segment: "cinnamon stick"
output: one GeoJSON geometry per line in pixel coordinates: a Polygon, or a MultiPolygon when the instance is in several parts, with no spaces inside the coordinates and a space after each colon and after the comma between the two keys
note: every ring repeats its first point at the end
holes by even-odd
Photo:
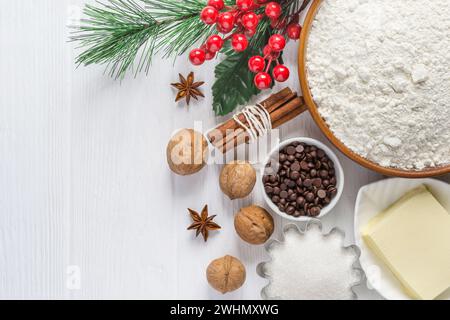
{"type": "Polygon", "coordinates": [[[280,108],[271,113],[272,128],[274,123],[278,121],[283,117],[299,108],[303,105],[304,105],[303,100],[302,98],[298,97],[297,97],[284,105],[280,108]]]}
{"type": "Polygon", "coordinates": [[[272,105],[265,108],[268,112],[269,114],[273,112],[290,101],[297,97],[297,93],[295,92],[292,93],[276,102],[272,105]]]}
{"type": "Polygon", "coordinates": [[[249,141],[250,137],[246,131],[242,129],[238,129],[234,134],[232,139],[228,139],[222,144],[218,146],[218,149],[224,154],[230,150],[237,147],[238,146],[249,141]]]}
{"type": "MultiPolygon", "coordinates": [[[[272,124],[279,120],[279,118],[286,114],[290,112],[301,102],[295,93],[292,93],[281,100],[275,103],[270,107],[266,109],[270,115],[270,119],[272,124]]],[[[211,141],[215,146],[219,148],[223,148],[223,145],[228,144],[234,140],[238,134],[244,131],[239,125],[234,128],[227,129],[228,132],[220,132],[220,136],[223,138],[216,141],[211,141]],[[230,130],[235,130],[231,135],[229,132],[230,130]]],[[[243,121],[245,125],[247,121],[243,121]]],[[[248,137],[246,142],[248,142],[249,137],[248,137]]],[[[236,122],[233,120],[234,124],[236,122]]]]}
{"type": "Polygon", "coordinates": [[[296,109],[292,112],[279,119],[279,120],[274,123],[273,124],[273,128],[277,128],[281,126],[286,123],[295,118],[304,112],[307,108],[306,106],[302,106],[302,107],[296,109]]]}
{"type": "MultiPolygon", "coordinates": [[[[269,113],[270,113],[280,107],[280,106],[296,96],[291,89],[287,87],[277,93],[272,95],[265,100],[259,103],[267,109],[269,113]]],[[[214,131],[218,130],[222,136],[226,136],[226,131],[229,130],[238,128],[238,126],[234,119],[230,119],[217,127],[214,131]]],[[[246,123],[246,119],[245,119],[244,115],[240,114],[239,113],[238,118],[241,122],[246,123]]],[[[208,138],[213,144],[215,140],[215,135],[208,134],[208,138]]]]}
{"type": "MultiPolygon", "coordinates": [[[[303,98],[297,97],[290,101],[269,115],[271,116],[272,128],[277,128],[280,126],[296,117],[306,110],[303,98]]],[[[234,148],[243,143],[249,143],[250,137],[244,129],[241,128],[234,131],[233,134],[224,136],[225,138],[218,142],[216,146],[224,153],[228,151],[232,148],[234,148]]]]}

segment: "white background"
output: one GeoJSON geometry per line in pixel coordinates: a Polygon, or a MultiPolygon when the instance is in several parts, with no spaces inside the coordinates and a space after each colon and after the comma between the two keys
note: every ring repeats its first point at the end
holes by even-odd
{"type": "MultiPolygon", "coordinates": [[[[149,76],[128,77],[122,83],[103,76],[103,67],[75,68],[74,59],[78,51],[68,42],[69,32],[67,27],[81,10],[84,0],[3,0],[0,11],[0,298],[167,298],[172,299],[223,298],[207,286],[204,272],[210,260],[229,253],[241,259],[247,268],[248,278],[242,289],[224,297],[232,299],[258,299],[260,290],[266,282],[255,274],[256,265],[267,258],[263,247],[246,245],[236,236],[233,226],[233,215],[241,206],[255,203],[262,205],[261,191],[257,188],[249,199],[233,202],[225,198],[218,188],[219,165],[211,165],[193,177],[178,177],[171,174],[165,161],[165,146],[173,131],[182,127],[192,127],[195,120],[202,120],[206,129],[224,120],[214,116],[211,106],[214,61],[196,69],[197,79],[207,81],[203,88],[206,98],[188,108],[182,103],[174,104],[175,92],[168,84],[177,80],[178,73],[186,74],[194,69],[183,56],[176,61],[156,58],[149,76]],[[199,210],[207,203],[224,230],[213,234],[207,244],[185,229],[190,223],[187,207],[199,210]],[[81,283],[71,281],[79,274],[81,283]]],[[[353,241],[353,209],[357,191],[361,186],[383,177],[360,167],[339,154],[346,174],[345,190],[339,205],[324,221],[327,230],[335,225],[347,231],[347,244],[353,241]]],[[[308,115],[303,115],[282,129],[282,137],[307,136],[326,141],[308,115]]],[[[289,86],[299,88],[295,73],[297,45],[292,43],[285,54],[292,74],[289,86]]],[[[276,239],[286,221],[276,218],[276,239]]],[[[378,296],[363,288],[358,291],[365,298],[378,296]]]]}

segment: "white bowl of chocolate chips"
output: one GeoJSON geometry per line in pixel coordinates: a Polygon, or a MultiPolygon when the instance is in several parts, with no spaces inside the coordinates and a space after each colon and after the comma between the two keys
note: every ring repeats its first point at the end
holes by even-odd
{"type": "Polygon", "coordinates": [[[270,153],[262,170],[262,177],[259,182],[262,186],[264,198],[270,208],[279,215],[284,218],[295,221],[306,221],[324,217],[333,209],[341,197],[344,186],[344,176],[342,167],[337,157],[333,151],[321,142],[310,138],[293,138],[283,142],[270,153]]]}

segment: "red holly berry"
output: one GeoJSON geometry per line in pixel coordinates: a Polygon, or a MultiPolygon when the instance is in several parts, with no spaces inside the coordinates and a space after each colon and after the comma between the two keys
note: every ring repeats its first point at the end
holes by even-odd
{"type": "Polygon", "coordinates": [[[269,38],[269,42],[268,43],[271,49],[276,52],[279,52],[283,50],[286,44],[286,40],[285,39],[282,35],[278,34],[274,34],[269,38]]]}
{"type": "Polygon", "coordinates": [[[282,10],[281,5],[276,2],[271,2],[266,5],[265,12],[266,16],[270,18],[271,19],[277,19],[281,16],[282,10]]]}
{"type": "Polygon", "coordinates": [[[265,72],[259,72],[254,78],[254,83],[257,88],[261,90],[268,89],[270,86],[272,82],[272,80],[269,74],[265,72]]]}
{"type": "Polygon", "coordinates": [[[248,67],[251,72],[256,73],[263,71],[265,67],[265,61],[263,57],[259,56],[254,56],[250,58],[248,62],[248,67]]]}
{"type": "Polygon", "coordinates": [[[215,8],[219,11],[223,9],[224,7],[224,1],[222,0],[209,0],[208,2],[208,6],[211,6],[215,8]]]}
{"type": "Polygon", "coordinates": [[[284,82],[289,78],[290,72],[288,68],[286,66],[282,65],[278,65],[273,69],[273,73],[272,73],[275,80],[279,82],[284,82]]]}
{"type": "Polygon", "coordinates": [[[236,0],[236,4],[238,8],[242,11],[246,11],[251,9],[254,4],[253,0],[236,0]]]}
{"type": "Polygon", "coordinates": [[[243,15],[241,21],[242,21],[242,25],[246,28],[244,29],[256,29],[257,25],[258,27],[259,20],[258,16],[253,12],[249,12],[243,15]]]}
{"type": "Polygon", "coordinates": [[[272,51],[272,50],[269,45],[266,45],[263,49],[263,55],[266,56],[270,55],[272,51]]]}
{"type": "Polygon", "coordinates": [[[272,58],[272,60],[275,60],[279,58],[280,54],[281,53],[273,51],[271,47],[268,45],[266,45],[263,50],[264,57],[272,58]]]}
{"type": "Polygon", "coordinates": [[[223,29],[219,24],[216,24],[216,28],[218,32],[223,34],[227,34],[232,31],[233,27],[227,29],[223,29]]]}
{"type": "Polygon", "coordinates": [[[200,17],[203,22],[208,25],[214,24],[217,20],[219,15],[219,13],[217,9],[211,6],[206,6],[201,12],[200,17]]]}
{"type": "Polygon", "coordinates": [[[233,29],[234,25],[235,19],[233,14],[229,12],[222,12],[218,17],[217,23],[219,27],[220,25],[221,30],[226,31],[223,33],[227,33],[229,32],[233,29]]]}
{"type": "Polygon", "coordinates": [[[207,39],[206,44],[206,49],[212,53],[215,53],[219,51],[222,47],[224,42],[222,38],[219,35],[215,34],[216,35],[212,35],[207,39]]]}
{"type": "Polygon", "coordinates": [[[216,54],[215,52],[212,52],[208,50],[206,50],[205,59],[207,60],[211,60],[215,58],[216,54]]]}
{"type": "Polygon", "coordinates": [[[190,52],[189,57],[190,60],[193,65],[200,65],[204,63],[206,58],[206,54],[205,50],[196,48],[198,49],[194,49],[190,52]]]}
{"type": "Polygon", "coordinates": [[[301,27],[299,24],[295,23],[292,23],[287,26],[287,35],[290,39],[294,40],[298,40],[300,36],[301,31],[301,27]]]}
{"type": "Polygon", "coordinates": [[[245,33],[246,36],[250,38],[254,36],[256,32],[256,28],[254,29],[246,29],[244,33],[245,33]]]}
{"type": "Polygon", "coordinates": [[[241,52],[247,49],[248,45],[248,41],[244,34],[234,34],[232,37],[231,43],[233,48],[236,52],[241,52]]]}

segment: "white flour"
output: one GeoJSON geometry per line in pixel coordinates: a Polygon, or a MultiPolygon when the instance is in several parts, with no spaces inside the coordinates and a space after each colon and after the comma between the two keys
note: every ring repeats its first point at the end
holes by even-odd
{"type": "Polygon", "coordinates": [[[450,163],[450,0],[325,0],[314,22],[309,39],[307,60],[309,83],[319,111],[337,137],[353,151],[383,166],[407,169],[421,169],[450,163]]]}

